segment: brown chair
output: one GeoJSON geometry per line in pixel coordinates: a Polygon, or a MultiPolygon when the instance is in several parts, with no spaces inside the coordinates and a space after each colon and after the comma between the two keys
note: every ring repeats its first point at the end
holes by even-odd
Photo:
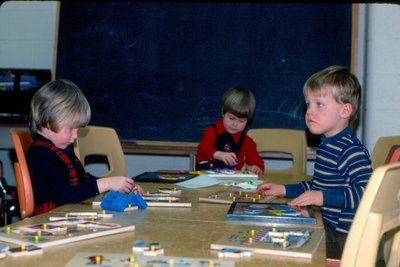
{"type": "Polygon", "coordinates": [[[34,199],[32,187],[31,180],[25,156],[26,152],[33,141],[30,132],[26,130],[19,128],[10,128],[10,132],[13,144],[16,152],[17,160],[14,164],[14,168],[16,181],[21,220],[32,215],[34,211],[34,199]]]}
{"type": "Polygon", "coordinates": [[[265,173],[274,174],[296,174],[306,176],[307,156],[307,143],[305,131],[301,130],[287,129],[254,128],[248,130],[247,135],[253,139],[257,145],[257,150],[262,157],[264,153],[275,153],[282,154],[292,160],[292,164],[289,168],[283,169],[276,169],[272,170],[267,168],[268,164],[265,169],[265,173]]]}
{"type": "Polygon", "coordinates": [[[385,161],[393,145],[400,145],[400,136],[383,136],[378,139],[372,151],[371,156],[372,168],[374,169],[380,166],[385,164],[385,161]]]}
{"type": "Polygon", "coordinates": [[[387,156],[386,161],[385,159],[385,164],[389,164],[393,163],[398,162],[400,161],[400,145],[393,145],[387,156]]]}
{"type": "Polygon", "coordinates": [[[118,136],[114,128],[95,126],[90,125],[79,129],[77,138],[74,145],[74,150],[76,155],[85,167],[86,167],[92,158],[95,164],[96,163],[103,165],[107,165],[107,171],[99,176],[103,177],[114,176],[126,176],[126,165],[124,153],[118,136]]]}

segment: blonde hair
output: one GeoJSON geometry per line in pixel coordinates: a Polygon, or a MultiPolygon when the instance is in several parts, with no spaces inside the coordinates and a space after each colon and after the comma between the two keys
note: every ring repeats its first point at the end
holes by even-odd
{"type": "Polygon", "coordinates": [[[351,124],[357,122],[361,99],[361,87],[359,82],[356,76],[350,72],[350,71],[347,67],[339,66],[330,66],[312,75],[306,82],[304,86],[303,91],[304,97],[311,93],[318,95],[323,95],[327,93],[326,90],[329,89],[332,95],[337,102],[345,104],[349,103],[352,107],[352,113],[350,117],[349,122],[351,124]]]}
{"type": "Polygon", "coordinates": [[[222,100],[222,113],[224,114],[228,112],[240,118],[246,118],[250,122],[254,116],[254,112],[256,103],[255,98],[252,92],[244,88],[240,87],[232,87],[224,93],[222,100]]]}
{"type": "Polygon", "coordinates": [[[36,133],[43,128],[47,128],[57,133],[63,127],[79,128],[85,126],[89,123],[91,116],[91,108],[85,96],[76,84],[68,80],[63,79],[59,79],[47,83],[38,90],[33,97],[31,103],[30,125],[29,126],[32,134],[36,133]]]}

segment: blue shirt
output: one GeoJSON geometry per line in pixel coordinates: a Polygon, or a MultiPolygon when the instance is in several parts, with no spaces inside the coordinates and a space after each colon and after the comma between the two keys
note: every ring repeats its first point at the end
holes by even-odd
{"type": "Polygon", "coordinates": [[[334,229],[339,232],[348,233],[356,211],[369,180],[372,173],[371,162],[369,152],[349,127],[336,135],[331,137],[322,136],[322,140],[316,151],[317,155],[314,168],[314,174],[312,179],[291,185],[285,185],[287,198],[294,198],[308,190],[320,190],[323,194],[323,205],[321,208],[322,217],[325,225],[334,229]]]}

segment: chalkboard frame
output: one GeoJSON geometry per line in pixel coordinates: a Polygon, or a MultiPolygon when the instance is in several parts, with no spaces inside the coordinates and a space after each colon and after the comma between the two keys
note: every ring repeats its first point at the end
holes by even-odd
{"type": "MultiPolygon", "coordinates": [[[[215,87],[216,94],[209,97],[213,101],[209,101],[210,105],[208,108],[214,110],[214,115],[206,118],[201,118],[200,122],[195,129],[196,135],[188,138],[185,136],[185,132],[194,132],[193,128],[187,127],[188,129],[184,131],[176,130],[173,119],[167,123],[167,130],[162,130],[165,132],[183,132],[183,135],[177,136],[159,136],[152,134],[153,132],[142,133],[138,135],[129,131],[129,129],[145,129],[148,125],[142,125],[137,121],[129,121],[130,117],[136,117],[133,115],[128,115],[122,119],[123,124],[115,124],[115,120],[119,117],[118,109],[122,106],[116,105],[106,108],[106,112],[114,115],[105,120],[101,119],[105,112],[101,112],[101,108],[96,101],[102,98],[112,97],[116,94],[112,94],[105,96],[101,96],[97,93],[92,95],[91,89],[89,85],[81,81],[75,77],[66,75],[57,71],[59,66],[60,58],[60,53],[57,49],[57,65],[54,72],[57,78],[69,78],[77,82],[86,95],[92,106],[93,112],[92,124],[114,127],[122,139],[127,140],[144,140],[167,141],[196,142],[199,140],[202,131],[207,125],[214,122],[219,116],[219,104],[220,98],[224,90],[229,89],[225,86],[215,87]]],[[[354,4],[347,4],[350,14],[350,22],[348,26],[350,29],[350,36],[348,40],[348,57],[346,65],[353,68],[355,52],[354,49],[354,12],[352,12],[354,4]]],[[[277,124],[271,127],[257,124],[257,115],[261,113],[259,107],[256,111],[256,115],[254,123],[249,127],[294,128],[291,126],[277,124]]],[[[300,88],[308,76],[322,68],[316,69],[301,76],[301,85],[298,85],[298,97],[302,97],[300,88]]],[[[309,144],[314,145],[318,142],[318,138],[314,139],[312,135],[308,134],[309,144]]],[[[58,44],[57,48],[61,45],[59,39],[60,32],[57,33],[58,44]]],[[[258,91],[256,91],[257,102],[260,103],[260,95],[257,95],[258,91]]],[[[301,126],[295,125],[296,130],[302,126],[305,130],[304,122],[301,126]]],[[[59,18],[61,14],[63,2],[61,3],[59,18]]],[[[120,94],[119,99],[125,99],[120,94]]],[[[145,117],[151,117],[151,115],[146,114],[145,117]]],[[[249,89],[253,89],[250,84],[249,89]]],[[[157,116],[152,114],[155,119],[157,116]]],[[[240,85],[232,83],[231,85],[240,85]]],[[[246,86],[248,84],[239,84],[246,86]]],[[[299,105],[295,108],[299,109],[299,105]]],[[[196,3],[200,5],[203,3],[196,3]]],[[[202,101],[208,101],[206,99],[202,101]]]]}

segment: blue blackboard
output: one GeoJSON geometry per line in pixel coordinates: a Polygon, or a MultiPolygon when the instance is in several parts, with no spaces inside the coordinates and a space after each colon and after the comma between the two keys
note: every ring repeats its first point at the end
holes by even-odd
{"type": "Polygon", "coordinates": [[[255,3],[173,3],[151,2],[147,3],[131,2],[75,2],[61,1],[57,56],[56,77],[71,79],[83,90],[92,107],[93,114],[91,123],[115,128],[121,139],[136,140],[181,141],[198,142],[206,126],[220,118],[220,102],[223,92],[233,86],[244,86],[253,91],[257,102],[255,117],[250,127],[260,127],[305,129],[304,118],[304,101],[302,93],[303,84],[310,75],[330,65],[344,65],[350,67],[351,59],[351,4],[307,4],[293,3],[289,4],[255,3]]]}

